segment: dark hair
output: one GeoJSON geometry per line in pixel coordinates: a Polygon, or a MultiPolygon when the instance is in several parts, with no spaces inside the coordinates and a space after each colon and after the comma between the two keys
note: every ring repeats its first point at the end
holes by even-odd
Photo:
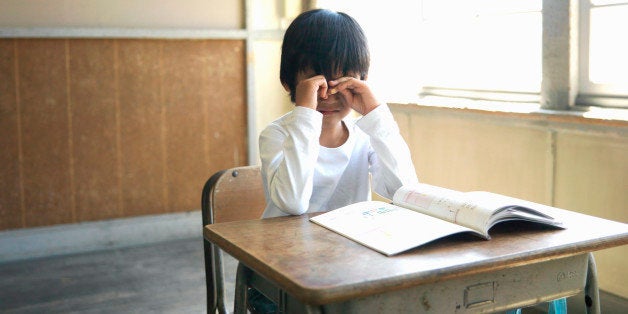
{"type": "Polygon", "coordinates": [[[318,75],[323,75],[330,81],[334,75],[359,75],[361,80],[366,78],[370,64],[370,57],[366,37],[362,29],[356,21],[347,14],[323,9],[317,9],[302,13],[291,23],[285,33],[282,46],[280,73],[280,80],[290,91],[291,101],[295,102],[296,77],[299,72],[311,69],[318,75]]]}

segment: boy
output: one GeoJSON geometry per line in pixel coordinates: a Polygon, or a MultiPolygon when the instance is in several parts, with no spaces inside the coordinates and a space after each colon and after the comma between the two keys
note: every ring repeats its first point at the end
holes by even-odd
{"type": "MultiPolygon", "coordinates": [[[[280,71],[280,80],[296,107],[292,111],[274,121],[261,132],[259,140],[262,176],[267,204],[263,214],[263,218],[327,211],[371,198],[371,176],[375,192],[389,199],[400,186],[418,182],[407,145],[399,133],[398,127],[386,104],[380,103],[365,82],[370,64],[370,56],[365,35],[355,20],[346,14],[319,9],[302,13],[294,20],[286,31],[282,47],[280,71]],[[354,110],[363,116],[356,122],[347,115],[354,110]]],[[[253,288],[248,290],[248,309],[253,313],[273,313],[277,311],[276,305],[253,288]]]]}
{"type": "Polygon", "coordinates": [[[379,102],[365,81],[368,74],[370,59],[366,38],[361,28],[354,19],[343,13],[318,9],[302,13],[294,20],[286,31],[282,47],[280,81],[290,95],[295,107],[291,112],[274,121],[262,131],[259,139],[262,175],[267,203],[263,217],[270,217],[327,211],[371,198],[371,178],[374,191],[380,195],[390,199],[399,186],[418,182],[407,145],[399,133],[398,127],[387,105],[379,102]],[[356,121],[347,115],[354,110],[363,116],[356,121]]]}

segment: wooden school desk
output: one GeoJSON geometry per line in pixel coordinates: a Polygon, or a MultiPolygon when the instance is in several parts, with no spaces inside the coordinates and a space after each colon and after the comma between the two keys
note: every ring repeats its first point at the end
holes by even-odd
{"type": "MultiPolygon", "coordinates": [[[[628,225],[581,214],[557,209],[554,215],[562,220],[567,228],[563,230],[551,229],[532,224],[508,223],[498,225],[491,230],[492,239],[487,241],[470,235],[458,235],[445,238],[395,256],[388,257],[309,221],[307,215],[214,224],[204,227],[204,237],[240,261],[237,298],[243,296],[243,278],[279,304],[280,311],[296,313],[315,312],[336,313],[435,313],[494,312],[533,305],[541,302],[574,295],[584,290],[594,303],[589,312],[599,312],[594,262],[588,258],[592,251],[628,244],[628,225]]],[[[243,313],[246,309],[241,306],[235,310],[243,313]]]]}

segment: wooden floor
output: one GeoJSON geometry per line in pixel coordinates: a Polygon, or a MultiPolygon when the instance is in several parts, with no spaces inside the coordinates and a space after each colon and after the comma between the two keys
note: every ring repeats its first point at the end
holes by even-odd
{"type": "MultiPolygon", "coordinates": [[[[206,313],[206,303],[202,240],[194,238],[190,239],[167,242],[145,246],[47,258],[0,264],[0,313],[206,313]]],[[[602,293],[602,314],[628,313],[628,300],[602,293]]],[[[585,313],[577,296],[569,299],[569,314],[585,313]]],[[[523,314],[544,313],[536,309],[525,308],[523,314]]],[[[231,279],[227,288],[234,289],[231,279]]]]}

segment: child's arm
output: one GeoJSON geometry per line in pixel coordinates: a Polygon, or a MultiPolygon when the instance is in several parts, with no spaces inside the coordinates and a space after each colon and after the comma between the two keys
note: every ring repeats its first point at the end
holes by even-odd
{"type": "Polygon", "coordinates": [[[319,142],[322,125],[322,115],[316,111],[318,101],[318,97],[327,98],[327,82],[324,76],[316,75],[311,77],[304,79],[297,84],[295,96],[295,108],[281,120],[281,124],[272,124],[261,133],[259,140],[262,176],[267,189],[268,197],[278,209],[286,214],[295,215],[303,214],[308,210],[313,188],[314,171],[320,147],[319,142]]]}
{"type": "Polygon", "coordinates": [[[305,213],[308,209],[310,199],[312,194],[314,169],[320,148],[319,143],[322,121],[322,116],[318,112],[306,108],[297,107],[278,123],[273,123],[260,133],[259,143],[262,175],[267,192],[267,198],[285,214],[298,215],[305,213]]]}
{"type": "Polygon", "coordinates": [[[345,100],[355,110],[364,116],[356,123],[370,137],[372,149],[369,158],[373,180],[373,190],[382,196],[391,199],[395,191],[401,186],[418,182],[408,146],[400,134],[398,126],[386,104],[380,104],[369,86],[363,81],[350,77],[345,77],[329,82],[332,93],[339,92],[345,100]]]}
{"type": "Polygon", "coordinates": [[[408,145],[404,140],[399,131],[398,126],[386,104],[382,104],[371,112],[360,119],[356,123],[363,131],[369,135],[372,150],[369,156],[370,170],[372,177],[373,188],[376,193],[387,198],[392,199],[395,191],[403,185],[412,184],[418,182],[408,145]]]}

